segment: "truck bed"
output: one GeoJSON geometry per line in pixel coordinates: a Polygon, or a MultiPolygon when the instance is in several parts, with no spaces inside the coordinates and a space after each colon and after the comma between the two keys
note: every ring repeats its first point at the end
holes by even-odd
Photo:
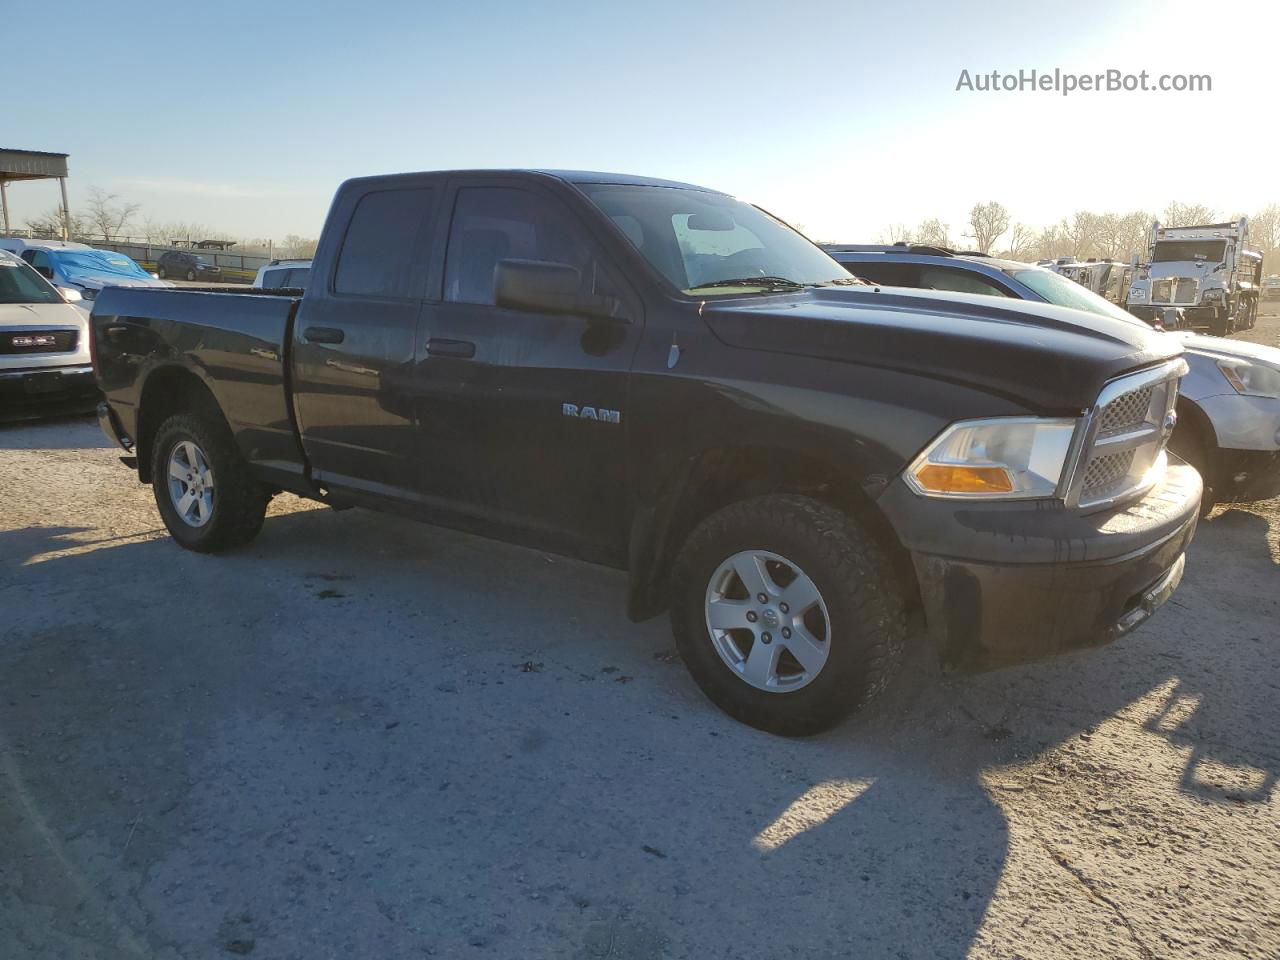
{"type": "Polygon", "coordinates": [[[113,288],[106,288],[94,303],[91,320],[99,382],[126,435],[139,436],[137,412],[145,390],[193,387],[192,376],[210,392],[224,414],[246,459],[264,476],[298,477],[303,471],[303,456],[294,422],[289,384],[289,360],[293,321],[302,292],[295,290],[228,291],[222,288],[113,288]]]}

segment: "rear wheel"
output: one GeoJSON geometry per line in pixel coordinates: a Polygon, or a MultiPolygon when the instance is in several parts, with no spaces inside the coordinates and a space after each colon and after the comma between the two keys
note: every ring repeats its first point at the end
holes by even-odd
{"type": "Polygon", "coordinates": [[[1256,305],[1252,300],[1246,299],[1241,299],[1237,309],[1237,314],[1235,325],[1235,330],[1246,330],[1253,329],[1256,321],[1256,305]]]}
{"type": "Polygon", "coordinates": [[[672,625],[680,655],[703,692],[726,713],[754,727],[782,735],[808,735],[827,729],[870,700],[885,685],[900,660],[905,640],[903,601],[886,557],[846,514],[810,498],[792,495],[771,495],[734,504],[714,514],[695,529],[681,551],[672,574],[672,625]]]}
{"type": "Polygon", "coordinates": [[[251,476],[229,430],[220,417],[208,413],[186,412],[173,415],[161,424],[153,444],[152,485],[159,512],[171,536],[183,547],[199,552],[215,552],[247,543],[255,537],[262,526],[269,497],[266,489],[251,476]]]}
{"type": "Polygon", "coordinates": [[[185,279],[188,281],[193,281],[196,279],[196,275],[194,271],[189,269],[186,273],[185,279]]]}

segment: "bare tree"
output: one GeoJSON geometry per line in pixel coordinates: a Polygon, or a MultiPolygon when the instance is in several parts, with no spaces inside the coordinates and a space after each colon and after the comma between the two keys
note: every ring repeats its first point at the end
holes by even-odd
{"type": "Polygon", "coordinates": [[[314,256],[318,241],[314,239],[291,234],[286,236],[277,249],[282,258],[291,259],[309,258],[314,256]]]}
{"type": "Polygon", "coordinates": [[[1162,226],[1173,227],[1188,226],[1213,223],[1217,212],[1212,208],[1202,204],[1184,204],[1173,200],[1165,208],[1160,220],[1162,226]]]}
{"type": "Polygon", "coordinates": [[[966,234],[974,239],[978,250],[985,254],[989,252],[1001,235],[1007,231],[1010,221],[1008,211],[998,202],[992,201],[988,203],[976,203],[969,213],[969,225],[972,233],[966,234]]]}
{"type": "Polygon", "coordinates": [[[1059,233],[1067,248],[1067,254],[1079,258],[1084,258],[1097,255],[1100,242],[1103,232],[1102,218],[1089,211],[1081,210],[1060,222],[1059,233]]]}
{"type": "Polygon", "coordinates": [[[1021,223],[1015,223],[1009,232],[1006,254],[1012,260],[1031,260],[1037,252],[1037,235],[1033,228],[1021,223]]]}
{"type": "MultiPolygon", "coordinates": [[[[64,212],[62,206],[58,205],[38,215],[29,218],[25,221],[28,229],[34,234],[47,238],[61,238],[64,224],[64,212]]],[[[73,213],[70,218],[70,228],[72,237],[86,233],[86,225],[82,216],[73,213]]]]}
{"type": "Polygon", "coordinates": [[[905,243],[909,244],[915,242],[915,238],[914,231],[904,224],[891,225],[879,235],[880,242],[886,244],[905,243]]]}
{"type": "Polygon", "coordinates": [[[927,245],[942,247],[950,247],[951,243],[949,235],[949,225],[942,223],[937,217],[923,221],[914,231],[914,242],[927,245]]]}
{"type": "Polygon", "coordinates": [[[124,233],[126,228],[141,207],[137,204],[122,203],[117,195],[108,193],[100,187],[90,187],[89,198],[85,205],[85,220],[91,230],[109,240],[124,233]]]}

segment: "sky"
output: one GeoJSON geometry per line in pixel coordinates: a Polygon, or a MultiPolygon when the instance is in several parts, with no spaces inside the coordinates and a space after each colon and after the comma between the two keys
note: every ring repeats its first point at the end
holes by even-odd
{"type": "MultiPolygon", "coordinates": [[[[680,2],[443,2],[284,0],[170,6],[166,17],[149,7],[71,0],[52,5],[6,1],[3,6],[9,74],[40,80],[10,88],[0,115],[0,147],[69,152],[72,210],[95,185],[141,206],[141,218],[202,223],[227,236],[317,236],[335,187],[346,177],[399,171],[485,167],[551,167],[636,173],[703,184],[761,205],[822,241],[875,242],[889,225],[939,217],[958,237],[973,203],[998,199],[1017,221],[1041,227],[1077,210],[1160,210],[1171,200],[1207,204],[1223,215],[1280,201],[1271,118],[1280,3],[1125,3],[1064,3],[680,2]],[[955,89],[962,74],[1070,71],[1211,75],[1212,92],[986,92],[955,89]]],[[[18,183],[9,188],[13,226],[58,204],[56,184],[18,183]]]]}

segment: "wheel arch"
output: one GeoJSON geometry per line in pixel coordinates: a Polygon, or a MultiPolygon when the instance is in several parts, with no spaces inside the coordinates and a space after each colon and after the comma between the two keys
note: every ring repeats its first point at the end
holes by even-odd
{"type": "Polygon", "coordinates": [[[159,426],[176,411],[197,409],[214,412],[219,418],[223,415],[211,390],[197,374],[188,368],[174,364],[157,368],[146,378],[140,398],[136,443],[139,478],[143,483],[151,483],[152,446],[159,426]]]}
{"type": "Polygon", "coordinates": [[[848,467],[816,455],[787,451],[780,457],[777,450],[756,445],[712,448],[682,462],[667,475],[652,503],[639,505],[634,514],[629,541],[629,576],[628,615],[637,621],[662,614],[669,606],[668,573],[683,543],[702,519],[733,503],[767,494],[790,493],[813,497],[854,517],[890,558],[909,605],[917,605],[920,592],[910,557],[893,528],[855,473],[848,467]]]}

